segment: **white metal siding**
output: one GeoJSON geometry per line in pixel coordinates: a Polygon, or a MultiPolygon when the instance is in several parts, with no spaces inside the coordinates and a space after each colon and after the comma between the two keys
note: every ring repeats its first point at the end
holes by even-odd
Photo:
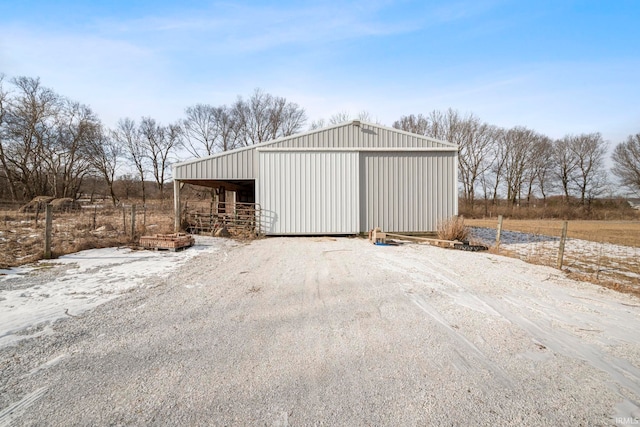
{"type": "Polygon", "coordinates": [[[357,152],[343,152],[259,151],[259,176],[257,182],[257,202],[261,204],[263,229],[266,234],[353,234],[359,232],[359,179],[358,174],[359,158],[357,152]]]}
{"type": "Polygon", "coordinates": [[[316,130],[259,144],[251,147],[238,149],[223,153],[174,165],[173,170],[173,178],[177,180],[225,180],[255,179],[258,173],[257,168],[257,157],[256,150],[263,148],[292,148],[296,149],[305,148],[408,148],[456,148],[456,146],[446,142],[394,129],[362,122],[356,126],[353,121],[327,128],[316,130]]]}
{"type": "Polygon", "coordinates": [[[173,169],[173,179],[180,180],[210,179],[215,180],[222,180],[255,179],[256,175],[254,157],[256,154],[255,149],[242,149],[244,150],[234,151],[220,155],[204,158],[181,164],[176,165],[173,169]]]}
{"type": "Polygon", "coordinates": [[[275,141],[271,147],[320,148],[335,148],[339,147],[352,148],[362,147],[377,148],[418,148],[441,147],[453,147],[453,145],[427,137],[398,130],[364,123],[356,127],[350,122],[340,126],[317,130],[317,131],[287,138],[280,141],[275,141]]]}
{"type": "Polygon", "coordinates": [[[361,186],[360,190],[361,204],[360,223],[362,233],[378,226],[389,232],[414,232],[435,231],[439,222],[453,215],[457,215],[457,152],[362,152],[360,162],[361,186]]]}

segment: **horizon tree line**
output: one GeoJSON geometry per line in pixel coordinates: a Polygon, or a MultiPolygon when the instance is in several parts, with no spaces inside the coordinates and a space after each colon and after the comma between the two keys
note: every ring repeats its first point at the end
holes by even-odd
{"type": "MultiPolygon", "coordinates": [[[[545,135],[523,126],[517,126],[507,129],[485,123],[472,113],[464,115],[453,109],[443,111],[435,110],[426,115],[406,115],[393,123],[393,127],[399,129],[454,143],[459,146],[459,177],[462,199],[472,209],[479,194],[486,200],[490,200],[495,204],[499,198],[504,198],[513,206],[531,202],[538,197],[545,203],[549,194],[561,194],[567,202],[572,198],[577,198],[582,205],[589,205],[593,199],[603,194],[607,189],[605,162],[608,145],[600,133],[590,133],[570,135],[554,140],[545,135]]],[[[637,157],[635,167],[640,171],[640,157],[637,157]]],[[[613,156],[614,164],[619,164],[613,156]]]]}
{"type": "MultiPolygon", "coordinates": [[[[103,181],[114,205],[119,202],[113,187],[119,178],[136,178],[144,204],[147,198],[145,182],[153,182],[162,199],[169,169],[181,149],[195,157],[202,157],[299,133],[308,121],[305,110],[297,104],[257,89],[246,99],[239,96],[232,105],[196,104],[185,108],[184,116],[172,123],[163,124],[148,116],[142,116],[139,121],[126,117],[120,119],[114,129],[105,127],[89,106],[69,99],[42,85],[39,78],[19,77],[8,79],[0,73],[0,198],[23,201],[41,195],[77,198],[86,178],[103,181]],[[118,175],[126,167],[131,173],[118,175]]],[[[503,199],[513,206],[530,203],[536,198],[545,202],[550,195],[562,195],[565,200],[576,199],[585,207],[608,190],[606,163],[608,144],[599,133],[585,133],[554,139],[522,125],[507,129],[486,123],[473,114],[462,114],[454,109],[402,116],[391,124],[394,128],[450,142],[459,145],[459,183],[462,202],[473,208],[478,198],[495,203],[503,199]]],[[[612,170],[622,186],[640,195],[640,132],[617,144],[611,155],[612,170]]],[[[311,121],[309,131],[350,120],[352,116],[343,110],[329,118],[311,121]]],[[[363,110],[355,118],[369,122],[373,121],[369,113],[363,110]]]]}

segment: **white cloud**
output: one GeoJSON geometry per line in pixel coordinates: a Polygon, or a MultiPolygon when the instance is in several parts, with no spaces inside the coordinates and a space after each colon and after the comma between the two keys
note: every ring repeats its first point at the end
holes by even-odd
{"type": "MultiPolygon", "coordinates": [[[[463,51],[440,64],[417,47],[414,57],[399,56],[397,67],[386,67],[384,57],[368,68],[366,53],[354,49],[377,50],[377,41],[388,42],[395,36],[483,14],[498,2],[490,1],[435,5],[410,5],[421,13],[397,13],[405,4],[389,1],[304,4],[300,6],[249,6],[236,3],[217,3],[207,10],[180,9],[174,14],[159,14],[118,20],[87,20],[81,27],[55,30],[13,24],[0,28],[0,71],[10,76],[41,76],[43,84],[66,96],[90,105],[109,126],[115,124],[120,117],[149,115],[164,123],[180,118],[184,108],[197,102],[232,103],[238,95],[246,96],[257,87],[296,102],[307,110],[310,119],[327,118],[339,111],[358,112],[365,109],[388,126],[403,114],[422,113],[450,107],[474,113],[489,122],[503,126],[525,125],[555,137],[563,134],[600,130],[611,141],[637,131],[638,107],[632,102],[640,96],[640,89],[632,72],[638,69],[638,61],[526,64],[505,68],[489,60],[476,64],[467,63],[463,51]]],[[[383,54],[394,55],[393,48],[383,54]]]]}
{"type": "Polygon", "coordinates": [[[389,19],[384,13],[386,2],[368,3],[351,2],[346,3],[327,3],[289,7],[244,5],[240,3],[219,3],[207,9],[185,9],[171,16],[160,16],[150,15],[127,20],[100,20],[94,24],[95,31],[104,34],[131,37],[146,45],[160,39],[168,49],[203,49],[210,52],[231,53],[249,53],[286,46],[312,44],[374,36],[380,36],[413,31],[421,26],[415,17],[389,19]]]}

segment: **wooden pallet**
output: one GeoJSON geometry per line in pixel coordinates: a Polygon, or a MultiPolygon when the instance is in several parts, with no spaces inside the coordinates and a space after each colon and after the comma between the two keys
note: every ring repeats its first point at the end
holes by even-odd
{"type": "Polygon", "coordinates": [[[458,241],[445,240],[441,239],[429,238],[415,236],[405,235],[393,233],[386,233],[386,237],[395,238],[403,240],[410,240],[427,243],[428,244],[445,248],[453,248],[457,244],[462,244],[462,242],[458,241]]]}
{"type": "Polygon", "coordinates": [[[463,242],[423,237],[384,232],[379,228],[377,227],[369,232],[369,240],[374,244],[386,244],[388,238],[394,238],[402,240],[411,240],[430,244],[431,245],[447,248],[452,248],[463,242]]]}
{"type": "Polygon", "coordinates": [[[175,233],[171,234],[156,234],[152,236],[142,236],[139,243],[142,248],[156,250],[163,250],[174,251],[181,250],[194,245],[195,239],[191,235],[183,233],[175,233]]]}

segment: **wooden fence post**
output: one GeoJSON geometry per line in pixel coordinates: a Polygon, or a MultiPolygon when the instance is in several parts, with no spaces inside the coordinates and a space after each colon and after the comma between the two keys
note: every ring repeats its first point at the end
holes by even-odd
{"type": "Polygon", "coordinates": [[[132,205],[131,210],[131,234],[132,240],[135,236],[135,225],[136,209],[135,205],[132,205]]]}
{"type": "Polygon", "coordinates": [[[559,247],[557,263],[557,267],[558,269],[562,269],[563,262],[563,258],[565,246],[566,237],[567,235],[568,221],[564,221],[561,236],[559,247]]]}
{"type": "Polygon", "coordinates": [[[52,204],[47,204],[45,208],[45,227],[44,250],[44,259],[51,259],[52,254],[51,253],[52,226],[52,204]]]}
{"type": "Polygon", "coordinates": [[[496,245],[495,243],[496,249],[499,249],[501,237],[501,233],[503,224],[503,217],[504,216],[500,215],[498,217],[498,223],[496,237],[496,245]]]}

